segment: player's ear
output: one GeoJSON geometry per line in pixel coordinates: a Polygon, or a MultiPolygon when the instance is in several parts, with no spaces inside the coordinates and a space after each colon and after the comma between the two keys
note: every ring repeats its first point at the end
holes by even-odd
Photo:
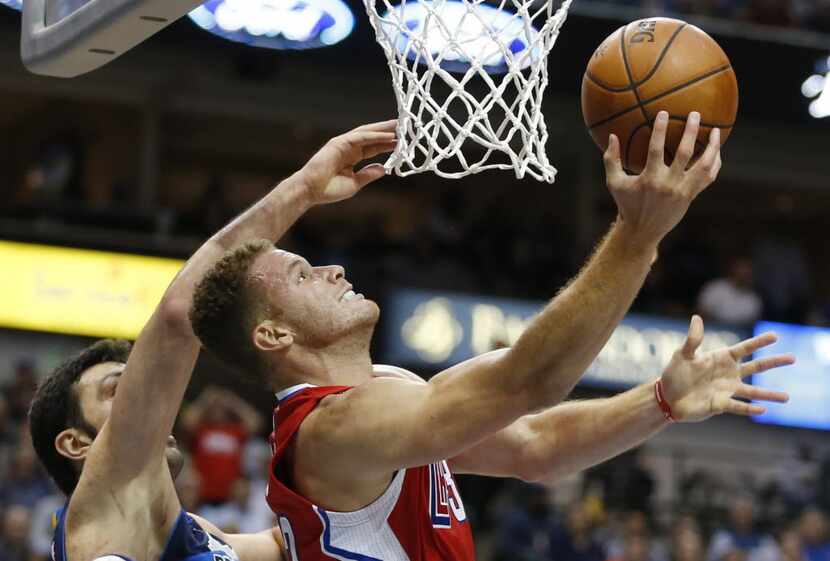
{"type": "Polygon", "coordinates": [[[283,326],[277,324],[270,320],[266,320],[256,326],[253,333],[253,342],[257,349],[267,352],[287,350],[293,343],[293,333],[283,326]]]}
{"type": "Polygon", "coordinates": [[[69,428],[58,434],[55,440],[55,446],[59,454],[72,460],[84,460],[94,439],[83,431],[75,428],[69,428]]]}

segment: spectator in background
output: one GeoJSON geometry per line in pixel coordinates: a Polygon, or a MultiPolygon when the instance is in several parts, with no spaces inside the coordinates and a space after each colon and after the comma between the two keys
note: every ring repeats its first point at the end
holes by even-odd
{"type": "Polygon", "coordinates": [[[253,533],[265,530],[273,526],[269,520],[263,521],[256,518],[256,512],[252,507],[253,502],[265,502],[262,495],[255,497],[251,494],[251,484],[245,477],[241,477],[232,483],[230,500],[222,505],[206,505],[200,510],[199,514],[218,526],[221,530],[227,533],[253,533]]]}
{"type": "MultiPolygon", "coordinates": [[[[766,320],[794,323],[803,323],[809,310],[812,290],[809,271],[803,250],[794,241],[778,237],[771,237],[760,242],[754,250],[755,282],[764,304],[763,316],[766,320]]],[[[781,233],[795,230],[786,220],[777,224],[773,230],[779,237],[781,233]]]]}
{"type": "Polygon", "coordinates": [[[601,545],[594,539],[591,524],[584,505],[580,502],[569,507],[565,521],[552,532],[550,544],[551,550],[550,559],[557,561],[604,561],[606,557],[601,545]]]}
{"type": "Polygon", "coordinates": [[[652,534],[648,518],[643,511],[633,510],[627,512],[623,515],[622,526],[615,536],[606,542],[605,547],[609,561],[641,561],[635,558],[641,553],[639,547],[646,547],[644,561],[667,561],[668,557],[665,546],[657,540],[652,539],[652,534]]]}
{"type": "Polygon", "coordinates": [[[0,392],[0,476],[4,477],[8,471],[18,440],[18,431],[14,422],[11,418],[8,403],[4,395],[0,392]]]}
{"type": "Polygon", "coordinates": [[[29,441],[22,441],[20,446],[16,450],[9,469],[8,476],[0,485],[0,504],[11,505],[21,505],[31,509],[43,498],[52,494],[52,490],[49,480],[42,474],[36,460],[36,455],[29,441]]]}
{"type": "Polygon", "coordinates": [[[782,462],[777,482],[783,499],[786,505],[786,513],[790,519],[800,513],[809,504],[813,504],[817,498],[817,491],[818,463],[814,460],[812,448],[804,443],[797,447],[796,454],[782,462]]]}
{"type": "Polygon", "coordinates": [[[253,439],[246,445],[244,461],[244,474],[250,485],[250,496],[247,507],[247,524],[251,532],[257,532],[275,526],[275,517],[266,501],[261,499],[267,495],[268,478],[270,473],[271,459],[271,447],[263,440],[253,439]]]}
{"type": "Polygon", "coordinates": [[[753,288],[753,265],[751,260],[745,257],[739,257],[734,259],[729,263],[726,277],[712,280],[704,285],[698,297],[698,310],[706,319],[738,327],[749,327],[761,317],[762,302],[760,297],[753,288]]]}
{"type": "Polygon", "coordinates": [[[32,512],[29,536],[29,543],[33,561],[48,561],[51,557],[51,548],[54,535],[53,519],[56,512],[65,505],[66,501],[65,497],[60,494],[52,494],[41,499],[35,506],[32,512]]]}
{"type": "Polygon", "coordinates": [[[0,526],[0,560],[5,561],[30,561],[31,554],[28,542],[30,522],[30,511],[27,507],[20,505],[14,505],[5,510],[2,516],[2,526],[0,526]]]}
{"type": "Polygon", "coordinates": [[[502,521],[497,533],[494,560],[499,561],[531,561],[551,558],[550,545],[551,534],[555,526],[547,488],[539,485],[516,485],[512,493],[513,501],[509,509],[500,517],[502,521]]]}
{"type": "Polygon", "coordinates": [[[729,525],[716,531],[712,537],[707,557],[707,561],[778,561],[781,553],[772,537],[759,531],[755,528],[754,509],[754,501],[752,497],[746,496],[736,496],[729,512],[729,525]]]}
{"type": "Polygon", "coordinates": [[[182,417],[182,426],[190,437],[194,466],[200,477],[201,483],[200,499],[203,503],[220,504],[230,499],[232,485],[242,474],[242,461],[244,447],[249,437],[258,433],[262,428],[262,417],[254,408],[230,391],[213,386],[204,390],[194,403],[186,410],[182,417]]]}
{"type": "Polygon", "coordinates": [[[780,532],[778,536],[778,540],[782,555],[782,561],[808,561],[802,543],[801,537],[796,527],[787,527],[780,532]]]}
{"type": "Polygon", "coordinates": [[[704,561],[704,552],[705,554],[704,541],[698,523],[692,516],[684,516],[678,522],[673,529],[671,543],[671,561],[704,561]]]}
{"type": "Polygon", "coordinates": [[[28,413],[28,409],[37,388],[37,376],[34,364],[30,359],[20,359],[15,364],[15,369],[12,382],[4,388],[3,392],[8,403],[10,416],[15,421],[21,423],[25,422],[28,413]]]}
{"type": "Polygon", "coordinates": [[[649,561],[650,539],[647,534],[629,534],[624,540],[622,554],[618,557],[610,557],[608,561],[649,561]]]}
{"type": "Polygon", "coordinates": [[[822,511],[816,508],[808,508],[802,514],[799,521],[799,532],[802,544],[803,555],[806,561],[830,561],[830,531],[826,514],[822,511]]]}

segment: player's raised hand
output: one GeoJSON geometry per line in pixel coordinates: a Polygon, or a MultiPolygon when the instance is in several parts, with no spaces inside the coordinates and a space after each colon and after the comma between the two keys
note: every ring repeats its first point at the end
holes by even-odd
{"type": "Polygon", "coordinates": [[[621,222],[641,243],[657,243],[677,225],[685,214],[694,198],[716,179],[721,167],[720,144],[720,129],[712,129],[708,146],[698,161],[691,165],[700,126],[700,113],[692,112],[688,119],[682,140],[671,164],[665,163],[665,145],[669,119],[668,113],[660,112],[654,122],[646,168],[641,175],[633,176],[627,175],[622,166],[620,141],[615,135],[611,135],[604,157],[608,187],[617,204],[621,222]]]}
{"type": "Polygon", "coordinates": [[[765,408],[757,404],[742,402],[738,398],[782,403],[788,400],[787,394],[746,384],[743,380],[753,374],[795,363],[795,357],[788,354],[779,355],[747,362],[741,361],[755,352],[776,342],[778,337],[772,333],[767,333],[722,349],[705,353],[697,352],[703,340],[704,328],[702,319],[695,315],[691,321],[688,336],[682,348],[675,352],[662,377],[663,396],[670,407],[675,420],[683,422],[698,422],[719,414],[756,415],[764,413],[765,408]]]}
{"type": "Polygon", "coordinates": [[[297,178],[308,190],[312,204],[323,204],[335,202],[350,198],[367,185],[385,175],[385,168],[379,164],[370,164],[356,171],[355,166],[360,162],[395,149],[397,141],[395,130],[397,121],[391,120],[362,126],[329,140],[307,163],[297,174],[297,178]]]}

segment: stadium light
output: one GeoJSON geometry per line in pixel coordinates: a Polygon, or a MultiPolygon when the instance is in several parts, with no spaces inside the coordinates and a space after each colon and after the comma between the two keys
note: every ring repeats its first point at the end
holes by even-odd
{"type": "Polygon", "coordinates": [[[22,0],[0,0],[0,4],[4,5],[11,8],[19,11],[22,10],[22,0]]]}
{"type": "MultiPolygon", "coordinates": [[[[539,31],[531,26],[525,26],[525,21],[514,13],[481,3],[469,5],[457,0],[448,0],[430,9],[423,0],[405,2],[390,9],[381,18],[387,21],[401,21],[411,32],[413,37],[424,36],[428,37],[426,45],[431,55],[436,56],[445,53],[440,65],[447,70],[463,72],[470,64],[466,53],[471,53],[482,62],[488,73],[495,74],[506,72],[507,67],[502,44],[517,58],[534,43],[539,31]],[[459,45],[460,50],[446,48],[448,44],[447,29],[452,30],[454,40],[459,45]],[[440,20],[444,25],[438,23],[438,18],[431,16],[431,9],[440,15],[440,20]],[[421,31],[426,26],[433,27],[427,35],[421,31]]],[[[387,23],[391,35],[399,34],[395,47],[412,61],[422,56],[420,45],[410,45],[412,40],[407,32],[398,33],[393,24],[387,23]]],[[[533,56],[526,56],[521,63],[521,68],[529,67],[533,60],[533,56]]]]}
{"type": "Polygon", "coordinates": [[[345,39],[353,30],[355,19],[351,10],[343,0],[210,0],[189,13],[189,16],[199,27],[226,39],[256,47],[275,49],[307,49],[333,45],[345,39]]]}
{"type": "Polygon", "coordinates": [[[806,98],[814,100],[809,104],[809,112],[812,117],[819,119],[830,117],[830,56],[825,61],[821,61],[817,66],[817,73],[812,75],[806,79],[801,88],[802,93],[806,98]]]}

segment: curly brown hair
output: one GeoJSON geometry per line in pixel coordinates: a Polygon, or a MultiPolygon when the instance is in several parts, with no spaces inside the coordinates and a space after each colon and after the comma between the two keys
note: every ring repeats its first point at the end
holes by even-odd
{"type": "Polygon", "coordinates": [[[248,285],[248,273],[255,260],[263,253],[273,248],[273,244],[266,240],[254,240],[228,252],[206,273],[195,289],[189,316],[194,332],[206,348],[230,367],[246,375],[258,376],[262,370],[262,364],[250,338],[251,331],[259,317],[258,308],[248,285]]]}

